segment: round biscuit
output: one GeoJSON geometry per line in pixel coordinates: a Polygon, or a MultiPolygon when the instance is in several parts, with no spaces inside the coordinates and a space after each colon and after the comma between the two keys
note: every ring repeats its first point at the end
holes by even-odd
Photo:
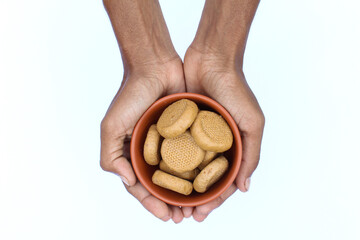
{"type": "Polygon", "coordinates": [[[222,116],[213,112],[204,110],[199,112],[195,120],[190,129],[192,135],[198,145],[203,149],[207,151],[222,152],[226,151],[231,148],[233,141],[233,137],[232,132],[229,126],[222,116]]]}
{"type": "Polygon", "coordinates": [[[188,130],[186,132],[174,138],[168,139],[164,139],[164,140],[161,146],[161,156],[164,162],[173,170],[179,173],[181,173],[195,169],[202,161],[205,155],[205,151],[200,148],[196,143],[188,130]]]}
{"type": "Polygon", "coordinates": [[[165,138],[173,138],[183,133],[191,126],[195,119],[199,110],[197,106],[193,101],[186,99],[182,99],[175,102],[168,106],[163,112],[158,120],[157,125],[158,132],[165,138]]]}

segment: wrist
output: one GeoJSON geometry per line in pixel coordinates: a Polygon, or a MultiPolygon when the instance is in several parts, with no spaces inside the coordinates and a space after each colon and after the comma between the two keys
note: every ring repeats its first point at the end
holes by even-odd
{"type": "Polygon", "coordinates": [[[151,75],[157,75],[162,72],[166,72],[167,69],[180,68],[182,69],[182,60],[175,51],[173,54],[168,53],[161,55],[155,55],[154,50],[145,50],[137,55],[133,55],[133,53],[124,57],[124,54],[122,54],[122,58],[123,62],[124,72],[136,74],[140,74],[144,76],[151,75]]]}
{"type": "Polygon", "coordinates": [[[236,39],[232,36],[226,36],[226,33],[221,36],[217,31],[215,26],[210,26],[205,28],[199,29],[195,37],[189,48],[208,58],[221,61],[225,64],[230,65],[237,65],[242,67],[243,63],[243,59],[245,48],[245,42],[238,39],[236,39]]]}
{"type": "Polygon", "coordinates": [[[234,72],[238,71],[242,72],[242,55],[233,55],[218,51],[218,49],[212,49],[204,48],[204,45],[199,46],[191,44],[188,49],[185,55],[184,60],[184,68],[189,67],[189,65],[193,65],[202,70],[206,72],[234,72]]]}
{"type": "Polygon", "coordinates": [[[200,25],[193,41],[189,47],[204,55],[212,55],[216,57],[227,59],[228,62],[236,62],[242,64],[243,57],[245,49],[246,37],[239,37],[234,33],[230,33],[227,31],[219,32],[219,29],[223,28],[215,25],[220,25],[223,23],[219,22],[213,24],[205,18],[200,25]]]}
{"type": "Polygon", "coordinates": [[[158,68],[169,63],[176,62],[176,60],[180,58],[174,49],[169,49],[159,46],[159,44],[154,42],[148,45],[138,46],[132,46],[127,48],[120,46],[121,54],[124,68],[130,71],[131,70],[158,68]]]}
{"type": "Polygon", "coordinates": [[[118,43],[121,52],[124,65],[127,68],[131,68],[140,65],[158,64],[165,63],[177,57],[177,54],[172,44],[168,30],[160,8],[159,2],[156,0],[103,0],[106,9],[112,24],[118,43]]]}
{"type": "Polygon", "coordinates": [[[160,63],[156,63],[154,62],[146,64],[139,65],[135,65],[132,67],[127,67],[124,63],[124,79],[128,80],[144,82],[151,83],[150,85],[159,86],[163,89],[163,88],[172,87],[176,86],[184,81],[183,63],[180,57],[176,56],[176,57],[168,61],[160,63]]]}
{"type": "Polygon", "coordinates": [[[210,12],[203,13],[203,14],[195,37],[190,47],[203,54],[223,55],[222,56],[232,59],[235,59],[242,56],[244,52],[245,45],[245,41],[244,37],[240,37],[235,32],[230,29],[227,29],[226,24],[227,20],[220,16],[215,16],[218,14],[210,12]]]}
{"type": "Polygon", "coordinates": [[[205,55],[210,54],[224,58],[236,63],[242,65],[247,38],[252,20],[256,11],[259,0],[230,0],[226,1],[216,0],[211,1],[209,0],[205,4],[201,19],[196,36],[190,47],[205,55]]]}

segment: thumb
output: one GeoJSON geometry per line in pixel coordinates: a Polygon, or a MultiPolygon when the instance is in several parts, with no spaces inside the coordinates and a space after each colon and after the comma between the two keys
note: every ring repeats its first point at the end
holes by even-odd
{"type": "Polygon", "coordinates": [[[101,127],[101,144],[100,165],[103,170],[115,173],[115,174],[119,175],[122,180],[125,184],[129,186],[133,186],[136,182],[136,177],[129,161],[124,155],[125,135],[121,136],[116,136],[114,133],[113,127],[105,121],[103,120],[101,127]]]}
{"type": "Polygon", "coordinates": [[[251,124],[245,123],[240,122],[239,127],[242,137],[242,145],[243,151],[242,160],[239,172],[236,180],[236,184],[239,189],[243,192],[248,191],[250,186],[250,178],[253,173],[257,167],[259,162],[262,137],[265,120],[263,114],[258,114],[258,117],[254,118],[250,120],[251,124]]]}

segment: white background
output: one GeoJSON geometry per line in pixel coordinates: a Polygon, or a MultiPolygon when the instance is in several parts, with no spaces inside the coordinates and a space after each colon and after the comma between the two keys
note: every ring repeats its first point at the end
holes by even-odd
{"type": "MultiPolygon", "coordinates": [[[[359,152],[360,116],[359,112],[360,94],[360,18],[357,1],[311,0],[298,1],[278,0],[261,2],[250,33],[245,59],[245,74],[266,115],[266,123],[260,164],[253,177],[250,191],[245,194],[238,192],[200,224],[191,219],[185,219],[179,226],[171,222],[164,223],[151,215],[131,196],[127,193],[118,177],[102,171],[99,166],[99,130],[100,122],[120,84],[122,77],[122,64],[117,44],[101,0],[51,1],[46,0],[20,1],[0,1],[0,239],[224,239],[228,238],[245,239],[360,239],[360,156],[359,152]]],[[[160,1],[176,49],[182,57],[194,37],[204,1],[160,1]]]]}

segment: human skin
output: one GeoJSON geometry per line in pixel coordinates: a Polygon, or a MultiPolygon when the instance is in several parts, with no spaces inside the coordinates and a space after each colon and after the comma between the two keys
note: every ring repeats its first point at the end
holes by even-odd
{"type": "Polygon", "coordinates": [[[217,101],[228,110],[238,125],[242,137],[243,151],[242,163],[237,177],[235,181],[227,191],[218,198],[206,204],[194,208],[186,207],[182,208],[185,217],[193,216],[195,220],[200,222],[204,220],[210,212],[219,206],[238,189],[243,192],[248,191],[250,186],[250,178],[259,163],[261,143],[265,121],[263,113],[254,95],[248,85],[243,70],[243,59],[248,33],[259,2],[258,0],[207,0],[205,4],[196,36],[186,53],[184,60],[184,71],[187,91],[203,94],[209,96],[217,101]]]}
{"type": "Polygon", "coordinates": [[[123,61],[124,71],[123,81],[106,114],[101,124],[101,157],[100,164],[103,169],[114,173],[120,176],[128,192],[134,196],[151,213],[164,221],[171,219],[177,223],[182,221],[183,213],[179,207],[170,206],[151,195],[137,180],[130,163],[129,148],[129,143],[135,124],[148,107],[160,97],[177,92],[185,92],[185,86],[182,61],[174,50],[158,1],[148,0],[104,0],[104,5],[110,18],[120,49],[123,61]]]}
{"type": "Polygon", "coordinates": [[[101,124],[101,166],[104,170],[116,173],[123,181],[128,192],[138,199],[145,208],[157,217],[165,221],[171,219],[176,223],[181,222],[183,218],[192,216],[197,221],[203,221],[211,211],[219,206],[238,189],[245,192],[249,189],[250,177],[259,162],[261,140],[264,126],[264,117],[255,97],[246,82],[242,67],[243,58],[248,32],[258,4],[258,0],[207,0],[195,39],[187,51],[184,61],[184,67],[172,44],[158,1],[152,0],[104,0],[104,4],[110,18],[121,52],[124,68],[124,74],[122,83],[101,124]],[[193,208],[187,207],[181,208],[168,205],[153,196],[137,181],[129,160],[129,140],[134,127],[137,121],[149,106],[160,97],[185,90],[210,96],[224,106],[230,113],[237,123],[242,135],[243,145],[243,156],[241,168],[235,182],[218,198],[204,205],[193,208]]]}

